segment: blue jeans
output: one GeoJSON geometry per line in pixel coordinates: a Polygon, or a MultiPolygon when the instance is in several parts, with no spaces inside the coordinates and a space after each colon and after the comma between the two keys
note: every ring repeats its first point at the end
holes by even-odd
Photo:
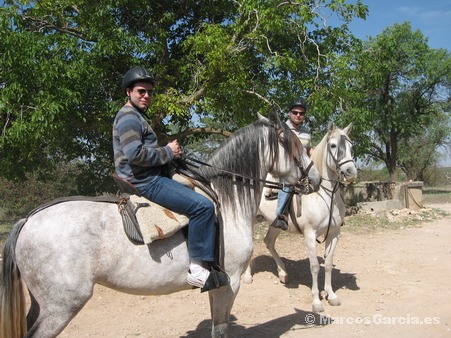
{"type": "Polygon", "coordinates": [[[188,231],[188,249],[190,258],[202,261],[211,262],[215,261],[215,237],[216,233],[215,220],[215,208],[213,204],[209,199],[185,186],[167,177],[159,176],[150,183],[145,186],[135,186],[143,197],[168,209],[185,215],[189,218],[188,231]]]}
{"type": "Polygon", "coordinates": [[[286,208],[288,203],[289,203],[289,199],[293,191],[293,187],[283,187],[278,193],[277,207],[276,210],[276,216],[281,216],[286,208]]]}

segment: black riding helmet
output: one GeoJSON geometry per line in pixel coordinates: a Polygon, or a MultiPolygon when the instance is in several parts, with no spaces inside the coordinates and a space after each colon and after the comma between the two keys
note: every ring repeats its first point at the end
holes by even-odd
{"type": "Polygon", "coordinates": [[[289,107],[289,111],[290,111],[295,107],[302,107],[306,110],[307,110],[307,106],[305,102],[302,100],[301,99],[294,101],[289,107]]]}
{"type": "Polygon", "coordinates": [[[127,71],[123,77],[122,82],[122,89],[125,93],[125,89],[131,86],[135,83],[140,81],[141,82],[148,82],[155,86],[155,80],[154,76],[150,71],[143,67],[138,66],[138,67],[131,68],[131,69],[127,71]]]}

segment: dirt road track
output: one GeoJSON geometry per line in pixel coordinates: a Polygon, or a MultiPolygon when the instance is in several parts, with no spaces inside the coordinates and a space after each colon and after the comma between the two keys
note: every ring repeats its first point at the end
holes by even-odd
{"type": "MultiPolygon", "coordinates": [[[[355,234],[344,227],[336,253],[333,283],[342,302],[340,307],[330,307],[324,299],[325,312],[320,315],[311,312],[310,286],[311,280],[307,256],[300,236],[279,239],[277,246],[292,273],[290,282],[286,285],[281,285],[276,277],[276,267],[263,244],[258,243],[255,248],[257,256],[253,285],[242,284],[232,311],[230,337],[266,338],[319,337],[323,338],[374,337],[451,337],[451,216],[413,228],[373,231],[367,235],[355,234]]],[[[152,338],[180,337],[193,338],[210,336],[210,315],[207,295],[194,291],[182,292],[168,296],[146,297],[122,294],[103,287],[96,287],[93,297],[59,337],[129,337],[152,338]]],[[[451,213],[451,205],[433,205],[451,213]]],[[[323,285],[323,269],[319,283],[323,285]]],[[[322,248],[317,253],[322,256],[322,248]]]]}

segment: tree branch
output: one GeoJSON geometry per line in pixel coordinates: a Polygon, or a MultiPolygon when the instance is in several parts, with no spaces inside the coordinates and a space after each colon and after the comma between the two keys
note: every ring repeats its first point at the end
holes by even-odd
{"type": "Polygon", "coordinates": [[[167,135],[168,139],[170,140],[177,139],[185,137],[189,135],[200,134],[213,134],[220,135],[225,137],[229,137],[233,134],[232,132],[221,129],[198,127],[200,128],[191,128],[182,132],[175,134],[171,135],[167,135]]]}
{"type": "Polygon", "coordinates": [[[272,102],[260,94],[254,91],[248,90],[242,90],[242,92],[253,95],[255,96],[269,105],[273,106],[273,102],[272,102]]]}
{"type": "Polygon", "coordinates": [[[191,95],[184,98],[180,101],[181,104],[187,106],[185,105],[190,105],[194,102],[197,101],[205,95],[206,89],[204,86],[196,91],[191,95]]]}
{"type": "Polygon", "coordinates": [[[75,29],[67,27],[60,27],[50,22],[45,20],[42,18],[37,18],[32,16],[28,16],[24,15],[23,17],[25,20],[29,20],[35,23],[36,23],[36,28],[38,32],[40,32],[45,29],[53,29],[59,32],[67,34],[88,42],[97,42],[97,40],[91,40],[87,39],[87,37],[79,31],[75,29]]]}

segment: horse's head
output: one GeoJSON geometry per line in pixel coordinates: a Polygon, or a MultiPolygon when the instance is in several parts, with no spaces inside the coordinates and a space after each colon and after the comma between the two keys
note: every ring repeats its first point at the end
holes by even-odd
{"type": "Polygon", "coordinates": [[[352,128],[352,124],[349,124],[346,128],[342,129],[337,128],[334,123],[330,123],[328,127],[328,131],[325,137],[326,142],[324,151],[327,151],[326,158],[326,166],[337,173],[345,182],[351,182],[357,179],[357,169],[352,154],[352,143],[349,137],[352,128]]]}
{"type": "Polygon", "coordinates": [[[272,156],[268,154],[270,159],[268,170],[271,175],[282,180],[287,183],[294,184],[299,182],[303,179],[308,178],[309,188],[310,191],[318,191],[321,181],[321,176],[318,170],[314,165],[313,162],[307,155],[303,148],[302,144],[296,136],[285,123],[281,122],[277,115],[274,111],[269,114],[268,118],[264,117],[259,114],[259,119],[269,126],[269,142],[275,144],[272,156]]]}

